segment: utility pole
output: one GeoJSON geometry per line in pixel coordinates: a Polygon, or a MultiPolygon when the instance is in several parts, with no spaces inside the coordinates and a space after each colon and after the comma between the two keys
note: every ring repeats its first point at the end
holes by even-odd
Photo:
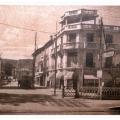
{"type": "Polygon", "coordinates": [[[54,40],[55,44],[55,50],[54,48],[55,58],[55,76],[54,89],[54,96],[56,96],[56,80],[57,68],[57,21],[56,23],[56,32],[54,40]]]}
{"type": "MultiPolygon", "coordinates": [[[[84,60],[84,48],[82,52],[80,48],[81,43],[80,45],[81,39],[80,34],[81,36],[80,32],[81,34],[81,31],[79,31],[79,37],[78,48],[78,52],[77,50],[78,54],[78,71],[77,69],[78,73],[77,71],[78,77],[77,86],[76,90],[77,88],[76,92],[76,96],[74,97],[79,98],[80,96],[80,94],[79,94],[81,87],[82,89],[83,77],[84,73],[83,72],[84,67],[83,60],[84,62],[83,58],[84,60]],[[81,58],[82,60],[82,61],[80,60],[81,58]],[[82,55],[83,53],[83,57],[82,55]]],[[[83,14],[81,14],[80,23],[81,26],[82,24],[82,20],[83,14]]]]}
{"type": "Polygon", "coordinates": [[[99,68],[101,76],[99,78],[99,89],[100,99],[102,99],[102,72],[103,74],[102,65],[102,51],[103,53],[102,48],[102,44],[103,30],[103,21],[101,17],[100,22],[100,44],[99,53],[100,67],[99,68]]]}
{"type": "MultiPolygon", "coordinates": [[[[35,67],[36,55],[34,55],[33,58],[33,83],[34,85],[35,72],[35,67]]],[[[34,54],[37,49],[37,32],[35,32],[34,45],[34,54]]]]}

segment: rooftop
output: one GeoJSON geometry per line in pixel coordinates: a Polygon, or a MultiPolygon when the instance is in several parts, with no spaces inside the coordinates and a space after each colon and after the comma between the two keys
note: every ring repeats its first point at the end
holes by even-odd
{"type": "Polygon", "coordinates": [[[93,10],[83,9],[79,9],[77,10],[69,11],[65,12],[63,16],[61,18],[61,22],[59,23],[64,23],[66,18],[71,19],[76,19],[77,21],[77,18],[79,22],[79,19],[82,19],[82,21],[87,21],[92,20],[97,17],[98,17],[97,10],[93,10]]]}

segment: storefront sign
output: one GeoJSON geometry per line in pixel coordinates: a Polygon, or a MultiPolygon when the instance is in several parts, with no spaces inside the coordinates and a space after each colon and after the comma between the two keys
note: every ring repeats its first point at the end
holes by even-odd
{"type": "Polygon", "coordinates": [[[103,57],[112,57],[114,55],[114,51],[110,51],[110,52],[103,53],[103,57]]]}

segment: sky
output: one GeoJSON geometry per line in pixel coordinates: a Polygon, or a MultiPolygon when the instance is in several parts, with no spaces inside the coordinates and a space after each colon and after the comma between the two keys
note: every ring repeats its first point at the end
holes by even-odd
{"type": "Polygon", "coordinates": [[[47,6],[44,5],[40,6],[31,6],[7,5],[6,6],[2,5],[0,7],[0,54],[2,58],[15,59],[32,58],[32,54],[34,50],[34,45],[35,35],[35,31],[38,31],[37,34],[37,44],[38,48],[42,46],[49,40],[49,36],[56,32],[56,21],[57,23],[57,30],[61,29],[60,28],[59,24],[60,18],[64,13],[66,11],[84,8],[89,9],[94,9],[98,10],[98,12],[99,16],[103,17],[103,21],[105,25],[106,24],[116,25],[120,26],[120,13],[119,15],[120,10],[120,6],[75,6],[71,5],[67,6],[68,5],[59,6],[55,6],[51,5],[47,6]],[[21,29],[21,28],[25,28],[26,29],[21,29]],[[10,25],[12,26],[7,26],[10,25]],[[31,30],[36,30],[34,31],[31,30]],[[46,32],[48,33],[43,33],[46,32]]]}

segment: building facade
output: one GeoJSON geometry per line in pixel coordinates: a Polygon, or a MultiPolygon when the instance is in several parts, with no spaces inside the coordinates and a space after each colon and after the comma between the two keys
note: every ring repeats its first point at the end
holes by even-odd
{"type": "Polygon", "coordinates": [[[33,52],[33,54],[35,61],[35,83],[40,85],[41,86],[50,86],[49,77],[50,71],[52,70],[53,66],[52,67],[54,60],[52,60],[51,56],[51,52],[53,41],[52,36],[51,39],[42,47],[36,50],[34,54],[33,52]]]}
{"type": "Polygon", "coordinates": [[[80,78],[79,78],[81,82],[80,83],[81,86],[89,86],[87,85],[97,86],[98,84],[98,80],[97,71],[102,68],[103,73],[102,74],[103,84],[105,85],[116,84],[120,85],[120,80],[119,75],[113,75],[114,71],[115,73],[119,73],[120,59],[120,28],[119,26],[107,25],[103,25],[102,21],[101,20],[99,24],[98,21],[98,17],[97,10],[93,10],[82,9],[78,10],[70,11],[65,12],[60,21],[61,27],[60,31],[54,36],[41,48],[40,48],[33,53],[33,57],[35,57],[35,70],[36,68],[35,76],[35,80],[42,86],[49,86],[53,87],[55,83],[55,71],[56,73],[56,85],[57,87],[61,87],[61,77],[63,74],[64,78],[65,86],[73,86],[72,75],[75,69],[79,69],[80,78]],[[101,54],[99,53],[102,52],[101,54]]]}

